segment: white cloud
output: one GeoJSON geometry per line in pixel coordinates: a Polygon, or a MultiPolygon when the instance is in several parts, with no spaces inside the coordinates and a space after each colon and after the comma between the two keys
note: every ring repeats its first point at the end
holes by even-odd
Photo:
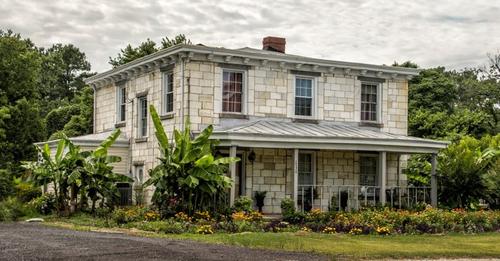
{"type": "Polygon", "coordinates": [[[287,37],[287,53],[330,59],[381,64],[389,64],[395,61],[411,60],[425,67],[442,65],[456,69],[479,65],[486,62],[486,53],[499,51],[500,44],[500,2],[483,0],[471,1],[432,1],[346,0],[326,1],[314,0],[290,1],[284,0],[240,1],[233,0],[163,1],[134,1],[130,0],[112,1],[78,1],[56,0],[50,1],[20,0],[16,1],[0,0],[0,24],[4,30],[10,28],[33,40],[37,45],[48,46],[56,42],[72,43],[81,48],[87,55],[95,71],[109,70],[108,59],[129,43],[135,45],[148,38],[159,41],[161,37],[184,33],[195,43],[232,48],[248,46],[260,48],[262,37],[270,35],[287,37]]]}

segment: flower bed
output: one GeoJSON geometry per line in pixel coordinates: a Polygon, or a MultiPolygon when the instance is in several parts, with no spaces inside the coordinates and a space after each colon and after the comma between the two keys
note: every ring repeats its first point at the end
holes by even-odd
{"type": "Polygon", "coordinates": [[[429,234],[455,232],[468,233],[476,233],[500,231],[500,211],[466,211],[458,209],[452,210],[445,210],[430,208],[420,211],[380,209],[371,209],[355,212],[325,212],[315,209],[307,213],[292,212],[287,214],[282,220],[265,221],[260,213],[255,211],[235,211],[231,215],[215,218],[205,211],[195,213],[191,216],[181,212],[168,219],[160,220],[157,212],[146,208],[133,207],[125,209],[117,209],[111,214],[113,223],[126,227],[134,227],[142,230],[177,234],[182,233],[210,234],[217,233],[266,232],[298,232],[303,233],[314,232],[328,234],[342,233],[354,235],[369,234],[387,235],[394,234],[429,234]]]}

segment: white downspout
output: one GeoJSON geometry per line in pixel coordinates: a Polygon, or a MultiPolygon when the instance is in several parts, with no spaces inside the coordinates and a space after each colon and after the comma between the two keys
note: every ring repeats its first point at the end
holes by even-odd
{"type": "Polygon", "coordinates": [[[184,59],[182,58],[180,58],[181,66],[181,126],[181,130],[185,129],[184,128],[184,121],[185,123],[184,112],[185,108],[184,107],[185,103],[184,98],[185,100],[185,86],[184,82],[185,72],[184,73],[185,68],[184,59]]]}
{"type": "Polygon", "coordinates": [[[93,92],[93,128],[92,133],[95,134],[96,132],[96,100],[96,94],[97,90],[95,84],[92,84],[93,92]]]}

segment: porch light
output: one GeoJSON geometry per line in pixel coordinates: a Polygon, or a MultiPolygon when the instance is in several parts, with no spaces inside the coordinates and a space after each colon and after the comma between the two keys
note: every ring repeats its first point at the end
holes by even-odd
{"type": "Polygon", "coordinates": [[[248,158],[248,159],[252,164],[255,160],[256,156],[254,151],[253,150],[249,153],[248,158]]]}

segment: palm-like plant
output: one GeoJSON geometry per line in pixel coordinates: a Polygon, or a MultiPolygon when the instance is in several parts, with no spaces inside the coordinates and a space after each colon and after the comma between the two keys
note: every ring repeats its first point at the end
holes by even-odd
{"type": "Polygon", "coordinates": [[[171,146],[160,119],[154,106],[150,106],[150,112],[156,130],[155,134],[157,138],[161,152],[160,164],[150,171],[150,178],[144,184],[144,186],[154,185],[155,189],[152,200],[154,204],[163,209],[168,208],[169,203],[176,202],[173,206],[181,209],[177,209],[191,213],[196,210],[207,209],[216,205],[225,199],[227,189],[231,187],[233,181],[226,175],[228,164],[239,161],[239,158],[224,157],[214,158],[212,152],[213,148],[217,145],[217,141],[211,140],[209,138],[213,130],[211,125],[206,128],[195,138],[191,138],[190,123],[185,124],[184,132],[174,129],[174,139],[175,145],[171,146]]]}
{"type": "MultiPolygon", "coordinates": [[[[85,188],[86,195],[92,202],[91,212],[94,214],[97,200],[101,200],[101,207],[106,201],[106,199],[112,203],[116,201],[116,199],[119,195],[115,185],[118,182],[132,182],[131,178],[120,174],[114,173],[113,168],[110,164],[120,162],[121,158],[117,156],[108,155],[108,149],[116,140],[120,134],[120,130],[118,129],[99,145],[97,149],[93,151],[85,152],[85,157],[83,163],[81,175],[79,177],[82,183],[82,187],[85,188]]],[[[109,204],[112,206],[115,204],[109,204]]]]}
{"type": "Polygon", "coordinates": [[[59,213],[68,211],[71,206],[71,212],[76,211],[77,199],[79,194],[82,203],[86,201],[86,196],[92,200],[92,212],[95,212],[95,204],[99,199],[103,203],[117,197],[118,193],[115,184],[117,182],[131,182],[130,178],[113,172],[113,167],[109,164],[121,161],[120,157],[108,155],[108,149],[116,140],[120,134],[120,130],[116,130],[93,151],[81,151],[79,146],[74,145],[67,137],[63,137],[58,143],[55,154],[52,156],[48,143],[42,148],[37,147],[42,159],[37,162],[26,162],[23,167],[32,171],[32,180],[36,185],[43,186],[51,184],[57,201],[57,206],[59,213]]]}
{"type": "Polygon", "coordinates": [[[498,177],[500,157],[500,135],[494,137],[486,136],[479,140],[469,137],[465,137],[458,142],[451,145],[438,156],[441,187],[441,201],[450,206],[455,207],[467,208],[480,199],[489,200],[498,188],[494,182],[498,177]]]}

